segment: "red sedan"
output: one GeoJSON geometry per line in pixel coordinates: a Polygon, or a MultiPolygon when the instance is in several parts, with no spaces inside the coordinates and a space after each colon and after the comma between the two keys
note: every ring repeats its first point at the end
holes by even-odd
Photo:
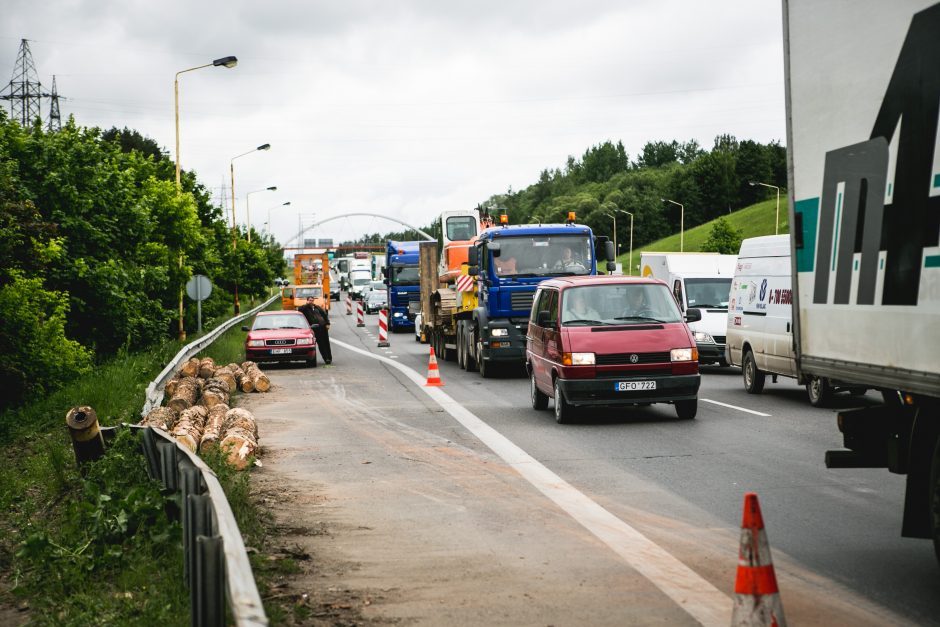
{"type": "Polygon", "coordinates": [[[304,361],[309,367],[316,367],[317,363],[315,338],[311,328],[303,314],[296,311],[267,311],[257,314],[251,328],[242,326],[242,330],[248,332],[245,345],[246,360],[258,362],[275,362],[304,361]]]}

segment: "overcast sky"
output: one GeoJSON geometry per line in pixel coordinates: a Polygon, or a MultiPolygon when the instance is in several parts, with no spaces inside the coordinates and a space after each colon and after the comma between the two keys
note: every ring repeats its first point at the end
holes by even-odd
{"type": "MultiPolygon", "coordinates": [[[[580,157],[587,148],[607,140],[623,142],[632,160],[648,140],[696,139],[708,149],[719,132],[764,142],[785,138],[781,11],[780,0],[578,0],[448,2],[443,0],[263,2],[239,0],[226,2],[5,0],[0,29],[0,82],[10,80],[20,39],[28,38],[40,79],[47,88],[56,74],[63,116],[74,115],[79,125],[134,128],[174,152],[173,79],[176,72],[229,54],[239,57],[236,69],[208,68],[181,76],[181,162],[217,195],[228,179],[230,159],[266,142],[273,147],[235,160],[238,221],[245,222],[245,192],[276,185],[279,191],[251,194],[251,222],[261,230],[271,207],[272,230],[282,243],[296,235],[299,225],[350,212],[378,213],[423,227],[443,210],[472,208],[492,195],[532,184],[542,169],[564,167],[568,155],[580,157]]],[[[396,230],[399,225],[377,218],[347,218],[322,225],[318,236],[348,239],[363,233],[396,230]]]]}

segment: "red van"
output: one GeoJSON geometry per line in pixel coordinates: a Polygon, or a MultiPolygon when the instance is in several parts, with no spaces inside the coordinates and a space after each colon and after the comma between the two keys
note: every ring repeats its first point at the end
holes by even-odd
{"type": "Polygon", "coordinates": [[[571,423],[576,408],[583,406],[620,406],[655,403],[672,403],[680,419],[693,419],[697,411],[697,394],[700,384],[698,357],[695,340],[686,323],[700,319],[701,311],[690,308],[684,318],[666,284],[655,278],[608,276],[576,276],[553,279],[541,283],[534,300],[528,327],[526,368],[529,374],[532,406],[536,409],[546,409],[549,397],[554,398],[555,417],[558,423],[571,423]]]}

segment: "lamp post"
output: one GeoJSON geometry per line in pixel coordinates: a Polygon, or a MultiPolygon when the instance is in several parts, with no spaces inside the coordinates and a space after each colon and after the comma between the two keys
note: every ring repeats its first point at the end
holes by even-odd
{"type": "Polygon", "coordinates": [[[266,221],[268,235],[270,235],[271,211],[272,208],[276,207],[287,206],[291,206],[291,201],[287,201],[285,202],[268,208],[267,213],[268,220],[266,221]]]}
{"type": "MultiPolygon", "coordinates": [[[[237,59],[234,55],[215,59],[212,63],[181,70],[175,74],[174,83],[175,142],[175,178],[177,193],[181,195],[180,133],[179,98],[179,78],[181,74],[208,67],[219,67],[234,68],[237,64],[237,59]]],[[[186,334],[184,324],[184,315],[183,286],[181,286],[179,301],[179,317],[178,340],[186,340],[186,334]]],[[[182,268],[183,262],[183,255],[181,251],[178,265],[182,268]]]]}
{"type": "Polygon", "coordinates": [[[774,185],[764,183],[755,181],[749,181],[749,186],[756,186],[758,185],[766,187],[776,189],[776,206],[775,229],[775,235],[779,233],[779,208],[780,188],[774,185]]]}
{"type": "Polygon", "coordinates": [[[251,232],[250,209],[250,195],[256,193],[267,191],[276,191],[278,187],[274,186],[270,186],[257,190],[251,191],[246,194],[246,209],[247,231],[248,232],[247,239],[249,244],[251,241],[251,232]]]}
{"type": "Polygon", "coordinates": [[[634,213],[624,210],[617,209],[616,211],[626,214],[630,216],[630,235],[629,252],[629,256],[630,276],[632,276],[632,261],[633,239],[634,213]]]}
{"type": "Polygon", "coordinates": [[[672,200],[664,198],[661,198],[661,201],[665,203],[670,203],[676,205],[680,207],[680,252],[684,252],[684,207],[682,204],[672,200]]]}
{"type": "MultiPolygon", "coordinates": [[[[233,250],[237,249],[237,226],[236,221],[235,190],[234,161],[239,158],[258,151],[270,150],[270,143],[265,143],[252,150],[246,152],[235,156],[230,159],[231,193],[232,205],[232,221],[233,243],[233,250]]],[[[238,297],[238,284],[236,278],[234,284],[234,313],[237,314],[241,311],[238,297]]]]}

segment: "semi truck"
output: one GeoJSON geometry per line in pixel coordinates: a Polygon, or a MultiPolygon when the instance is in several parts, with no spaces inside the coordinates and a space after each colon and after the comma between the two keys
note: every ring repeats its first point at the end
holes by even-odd
{"type": "MultiPolygon", "coordinates": [[[[540,282],[550,277],[597,274],[597,258],[614,259],[613,244],[605,237],[595,238],[589,226],[575,224],[575,215],[571,213],[567,224],[508,225],[503,215],[499,226],[492,226],[486,218],[477,225],[483,229],[466,240],[446,238],[448,219],[456,216],[446,211],[442,218],[445,241],[438,270],[445,269],[442,275],[435,271],[436,243],[422,243],[421,260],[422,291],[421,296],[422,320],[425,336],[443,360],[457,361],[461,368],[470,371],[478,370],[483,377],[489,377],[499,365],[522,365],[525,361],[527,325],[535,292],[540,282]]],[[[608,265],[608,271],[613,270],[612,260],[608,265]]]]}
{"type": "Polygon", "coordinates": [[[313,297],[318,304],[328,309],[330,296],[330,265],[329,254],[325,251],[314,253],[300,253],[294,256],[294,284],[283,287],[281,293],[283,309],[296,309],[305,303],[308,297],[313,297]]]}
{"type": "Polygon", "coordinates": [[[907,476],[901,530],[903,537],[931,539],[940,560],[940,257],[940,147],[938,143],[938,112],[940,108],[940,3],[913,0],[903,3],[861,0],[852,3],[787,0],[783,3],[789,193],[793,287],[793,337],[799,377],[829,377],[882,391],[882,403],[838,413],[837,422],[845,448],[826,452],[827,468],[881,468],[907,476]]]}
{"type": "Polygon", "coordinates": [[[682,312],[690,308],[700,309],[702,315],[700,320],[688,324],[693,333],[698,350],[700,364],[716,363],[721,366],[728,366],[725,356],[726,334],[729,297],[737,256],[710,252],[680,253],[649,252],[643,251],[640,262],[642,276],[655,278],[664,281],[672,292],[682,312]]]}
{"type": "Polygon", "coordinates": [[[384,273],[385,282],[388,287],[388,304],[389,312],[388,327],[391,332],[414,328],[414,321],[420,296],[418,269],[418,241],[398,241],[388,240],[384,273]]]}

